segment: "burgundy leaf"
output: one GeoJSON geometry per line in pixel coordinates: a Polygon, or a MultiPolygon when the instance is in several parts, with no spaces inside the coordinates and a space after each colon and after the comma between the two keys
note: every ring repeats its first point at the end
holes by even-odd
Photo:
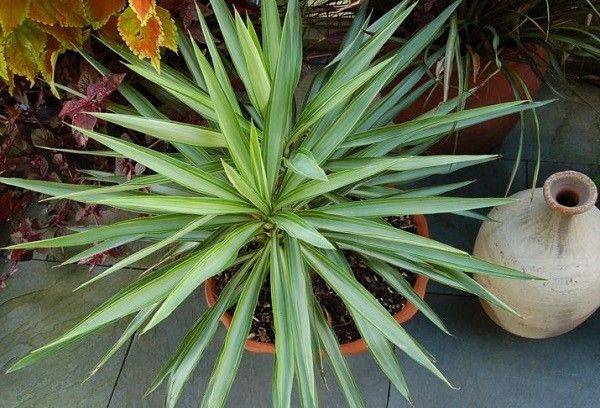
{"type": "Polygon", "coordinates": [[[48,168],[49,168],[47,160],[39,154],[37,154],[32,156],[28,158],[28,163],[30,167],[36,174],[39,178],[46,179],[48,175],[48,168]]]}
{"type": "MultiPolygon", "coordinates": [[[[71,119],[73,125],[86,129],[93,129],[98,119],[85,112],[98,112],[105,108],[109,97],[118,87],[124,78],[125,74],[110,74],[91,84],[87,88],[85,97],[78,99],[66,101],[63,105],[58,117],[71,119]]],[[[78,146],[83,147],[87,144],[88,138],[79,132],[73,131],[78,146]]]]}
{"type": "Polygon", "coordinates": [[[77,222],[84,221],[91,217],[93,218],[96,223],[98,223],[102,216],[102,206],[97,204],[87,204],[78,211],[75,218],[77,222]]]}
{"type": "Polygon", "coordinates": [[[115,158],[115,174],[119,176],[125,176],[126,180],[131,180],[132,176],[137,174],[136,166],[131,160],[122,158],[115,158]]]}
{"type": "Polygon", "coordinates": [[[96,266],[104,264],[108,256],[108,251],[106,251],[94,255],[88,258],[79,261],[78,264],[83,265],[88,265],[89,267],[88,272],[90,273],[94,270],[96,266]]]}
{"type": "Polygon", "coordinates": [[[41,239],[42,233],[39,229],[39,222],[35,219],[26,218],[21,221],[13,231],[10,236],[13,243],[17,244],[22,243],[29,242],[41,239]]]}
{"type": "Polygon", "coordinates": [[[49,211],[50,218],[48,222],[48,225],[54,228],[59,229],[65,228],[67,224],[69,216],[74,208],[73,202],[61,200],[58,204],[55,204],[53,209],[49,211]]]}
{"type": "Polygon", "coordinates": [[[21,214],[27,207],[31,201],[33,195],[29,193],[21,193],[8,189],[3,192],[0,196],[0,221],[5,221],[10,219],[16,215],[21,214]]]}
{"type": "MultiPolygon", "coordinates": [[[[38,240],[42,238],[42,233],[39,229],[39,224],[37,220],[32,220],[28,218],[24,218],[13,230],[10,236],[12,243],[16,244],[34,241],[38,240]]],[[[10,251],[8,258],[13,264],[19,262],[30,260],[32,257],[33,251],[29,250],[18,249],[10,251]]]]}
{"type": "Polygon", "coordinates": [[[110,74],[102,78],[98,81],[88,86],[87,91],[87,97],[94,101],[102,106],[107,102],[107,98],[115,91],[123,80],[125,76],[124,72],[123,74],[110,74]]]}

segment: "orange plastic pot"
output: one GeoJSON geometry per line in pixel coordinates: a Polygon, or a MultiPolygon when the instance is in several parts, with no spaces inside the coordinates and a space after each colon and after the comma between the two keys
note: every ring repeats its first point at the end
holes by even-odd
{"type": "MultiPolygon", "coordinates": [[[[266,343],[248,339],[245,343],[245,349],[254,353],[271,354],[275,354],[275,347],[274,343],[266,343]]],[[[354,355],[364,353],[368,349],[366,343],[363,339],[359,339],[352,342],[341,344],[340,347],[341,352],[346,355],[354,355]]],[[[412,304],[407,302],[403,308],[394,314],[395,320],[401,324],[406,322],[416,314],[417,308],[412,304]]],[[[205,296],[207,304],[211,307],[217,302],[216,288],[216,280],[210,277],[205,283],[205,296]]],[[[426,218],[422,215],[413,215],[412,219],[419,235],[428,237],[429,233],[426,218]]],[[[421,275],[416,275],[416,279],[413,287],[418,295],[423,299],[425,295],[428,278],[421,275]]],[[[227,329],[230,325],[232,320],[232,316],[228,311],[221,316],[221,321],[227,329]]]]}
{"type": "MultiPolygon", "coordinates": [[[[449,136],[441,140],[430,148],[429,152],[435,154],[480,154],[487,153],[503,143],[507,135],[519,120],[519,114],[513,114],[486,121],[461,130],[455,135],[449,136]]],[[[514,92],[509,81],[503,72],[499,72],[484,83],[496,63],[482,59],[481,67],[489,66],[486,72],[480,74],[475,82],[471,79],[469,87],[473,88],[478,87],[475,93],[467,99],[465,109],[472,109],[501,103],[510,102],[515,100],[514,92]]],[[[426,92],[397,116],[393,122],[402,123],[411,120],[439,105],[443,100],[443,86],[438,86],[431,92],[426,92]]],[[[503,61],[511,71],[520,76],[533,96],[543,82],[530,65],[520,61],[519,55],[515,50],[507,49],[502,54],[503,61]]],[[[538,69],[541,74],[545,74],[548,67],[548,60],[546,50],[540,45],[529,45],[538,69]]],[[[455,71],[451,78],[449,97],[457,96],[457,79],[455,71]]],[[[404,76],[400,75],[392,85],[398,83],[404,76]]],[[[526,98],[525,94],[521,91],[521,97],[526,98]]],[[[419,85],[429,78],[423,79],[419,85]]]]}

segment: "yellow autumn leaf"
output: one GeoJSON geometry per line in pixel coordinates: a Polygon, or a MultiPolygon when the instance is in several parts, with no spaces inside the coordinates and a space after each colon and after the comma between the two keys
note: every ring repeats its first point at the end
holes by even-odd
{"type": "Polygon", "coordinates": [[[101,28],[96,31],[97,35],[104,40],[115,43],[119,43],[123,42],[122,38],[118,30],[118,16],[114,15],[109,18],[109,19],[101,28]]]}
{"type": "Polygon", "coordinates": [[[31,0],[0,0],[0,24],[5,34],[10,32],[23,21],[30,7],[31,0]]]}
{"type": "Polygon", "coordinates": [[[34,80],[38,70],[47,41],[47,34],[31,22],[26,20],[5,37],[5,55],[6,63],[12,73],[26,77],[30,81],[34,80]]]}
{"type": "Polygon", "coordinates": [[[81,46],[85,40],[89,37],[89,30],[85,29],[70,27],[62,27],[57,25],[53,26],[46,26],[42,25],[40,28],[60,42],[63,47],[68,48],[73,48],[73,46],[81,46]]]}
{"type": "Polygon", "coordinates": [[[110,17],[124,8],[127,0],[85,0],[85,12],[87,20],[94,28],[98,28],[104,25],[108,21],[110,17]]]}
{"type": "Polygon", "coordinates": [[[176,25],[169,12],[165,9],[157,5],[156,10],[156,15],[160,20],[163,32],[163,37],[160,45],[177,52],[177,29],[176,25]]]}
{"type": "Polygon", "coordinates": [[[58,98],[59,94],[54,82],[54,75],[56,64],[59,54],[63,52],[64,48],[58,40],[53,37],[49,37],[46,47],[40,60],[38,61],[39,69],[43,79],[48,83],[53,94],[58,98]]]}
{"type": "Polygon", "coordinates": [[[31,4],[28,15],[29,19],[48,25],[53,25],[57,24],[63,27],[82,27],[86,25],[85,13],[83,0],[31,0],[31,4]]]}
{"type": "Polygon", "coordinates": [[[8,75],[7,65],[5,57],[5,47],[3,42],[0,42],[0,76],[3,80],[7,81],[9,80],[8,75]]]}
{"type": "Polygon", "coordinates": [[[155,13],[156,4],[156,0],[129,0],[129,4],[130,8],[134,11],[139,21],[141,26],[145,26],[149,20],[155,13]]]}
{"type": "Polygon", "coordinates": [[[160,19],[156,15],[152,15],[143,26],[132,8],[128,7],[118,18],[118,31],[125,42],[135,55],[141,58],[149,58],[157,70],[159,69],[160,59],[159,47],[163,39],[164,35],[160,19]]]}

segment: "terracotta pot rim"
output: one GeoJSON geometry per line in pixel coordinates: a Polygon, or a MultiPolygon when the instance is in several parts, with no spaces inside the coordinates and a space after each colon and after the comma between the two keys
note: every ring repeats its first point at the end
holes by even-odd
{"type": "MultiPolygon", "coordinates": [[[[245,345],[245,349],[253,353],[266,354],[275,354],[275,347],[274,343],[268,343],[251,340],[246,340],[245,345]]],[[[364,353],[368,349],[365,341],[363,338],[350,342],[341,344],[340,347],[341,352],[346,355],[355,355],[364,353]]],[[[394,319],[401,324],[411,319],[418,311],[416,307],[410,302],[406,302],[402,309],[394,314],[394,319]]],[[[216,303],[217,299],[216,290],[216,279],[210,278],[205,281],[204,290],[206,302],[210,308],[216,303]]],[[[411,217],[417,230],[417,234],[425,237],[429,236],[428,226],[425,216],[421,215],[412,215],[411,217]]],[[[422,275],[417,275],[413,287],[421,299],[424,299],[425,295],[428,278],[422,275]]],[[[232,316],[228,311],[222,315],[220,320],[227,329],[231,324],[232,316]]]]}

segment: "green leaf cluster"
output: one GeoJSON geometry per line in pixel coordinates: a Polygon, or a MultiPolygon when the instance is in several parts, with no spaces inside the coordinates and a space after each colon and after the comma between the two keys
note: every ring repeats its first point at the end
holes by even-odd
{"type": "MultiPolygon", "coordinates": [[[[166,253],[161,263],[118,292],[62,336],[22,358],[10,370],[25,367],[122,318],[134,316],[124,334],[95,371],[135,332],[146,333],[169,317],[206,280],[232,267],[237,270],[213,306],[203,313],[150,386],[148,393],[166,382],[166,406],[174,406],[184,386],[215,334],[222,314],[235,305],[233,318],[204,394],[202,406],[224,406],[242,356],[260,289],[267,282],[271,287],[276,343],[272,404],[278,407],[290,406],[294,381],[304,406],[318,406],[316,385],[322,356],[327,359],[351,407],[365,406],[332,330],[313,293],[311,274],[318,274],[339,295],[348,308],[378,365],[407,400],[411,396],[393,345],[444,382],[448,382],[428,353],[355,278],[342,251],[353,251],[445,333],[447,327],[404,278],[398,268],[405,268],[436,281],[478,296],[504,309],[511,309],[466,274],[472,272],[503,278],[531,279],[519,271],[485,262],[449,246],[391,226],[385,217],[448,212],[476,216],[471,210],[511,203],[502,198],[464,198],[441,196],[467,183],[411,189],[410,182],[492,160],[495,156],[424,156],[418,155],[450,129],[541,106],[533,102],[515,102],[450,114],[446,105],[404,124],[390,126],[388,122],[413,96],[406,81],[384,98],[377,98],[384,87],[401,71],[409,72],[406,80],[414,85],[429,68],[416,58],[434,40],[459,3],[450,6],[403,47],[385,56],[381,49],[414,7],[405,1],[374,22],[362,12],[349,31],[340,55],[317,75],[302,103],[295,103],[302,65],[302,35],[298,0],[289,0],[284,20],[280,21],[275,0],[262,1],[261,38],[250,21],[230,12],[223,0],[211,0],[231,62],[246,92],[234,91],[225,59],[219,54],[202,16],[198,15],[209,48],[206,56],[192,38],[180,37],[180,49],[189,73],[164,65],[160,73],[122,47],[107,43],[140,76],[208,120],[205,127],[168,120],[138,91],[125,83],[118,89],[132,107],[95,115],[106,121],[172,143],[179,153],[163,153],[101,133],[77,129],[109,149],[98,154],[127,157],[156,172],[126,181],[89,173],[103,184],[73,185],[2,177],[0,181],[55,197],[108,206],[138,214],[131,219],[84,230],[64,236],[15,245],[10,248],[87,247],[73,261],[127,242],[138,241],[145,245],[89,281],[87,285],[112,274],[145,257],[166,253]]],[[[108,70],[82,51],[83,55],[103,74],[108,70]]],[[[430,67],[440,55],[425,61],[430,67]]]]}

